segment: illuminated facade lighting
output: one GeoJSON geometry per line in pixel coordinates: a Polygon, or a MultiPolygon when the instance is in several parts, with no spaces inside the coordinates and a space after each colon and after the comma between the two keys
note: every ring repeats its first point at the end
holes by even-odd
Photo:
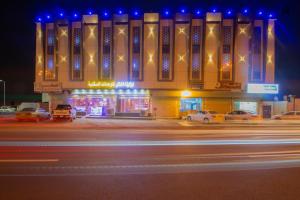
{"type": "Polygon", "coordinates": [[[37,60],[38,64],[42,64],[42,56],[40,55],[36,58],[39,58],[37,60]]]}
{"type": "Polygon", "coordinates": [[[240,27],[239,34],[246,34],[246,27],[240,27]]]}
{"type": "Polygon", "coordinates": [[[184,62],[185,61],[184,57],[185,59],[185,55],[178,55],[178,62],[184,62]]]}
{"type": "Polygon", "coordinates": [[[94,56],[95,55],[91,54],[89,56],[89,62],[90,64],[94,64],[94,56]]]}
{"type": "Polygon", "coordinates": [[[149,28],[148,39],[150,37],[154,37],[154,28],[155,27],[151,26],[149,28]]]}
{"type": "Polygon", "coordinates": [[[67,58],[67,56],[61,56],[61,62],[66,62],[67,58]]]}
{"type": "Polygon", "coordinates": [[[242,62],[244,63],[245,61],[245,56],[243,56],[239,55],[239,62],[243,63],[242,62]]]}
{"type": "Polygon", "coordinates": [[[119,36],[120,35],[124,35],[125,33],[125,29],[123,28],[119,28],[118,31],[119,36]]]}
{"type": "Polygon", "coordinates": [[[209,35],[213,35],[214,33],[214,26],[209,26],[209,35]]]}
{"type": "Polygon", "coordinates": [[[213,55],[212,54],[208,54],[208,63],[213,63],[213,55]]]}
{"type": "Polygon", "coordinates": [[[272,55],[268,55],[267,58],[268,58],[267,61],[268,64],[272,64],[272,55]]]}
{"type": "Polygon", "coordinates": [[[125,61],[124,60],[124,55],[119,55],[118,57],[118,61],[121,62],[125,61]]]}
{"type": "Polygon", "coordinates": [[[95,28],[97,27],[93,26],[89,26],[89,38],[95,38],[95,28]]]}
{"type": "Polygon", "coordinates": [[[190,97],[192,95],[191,91],[185,90],[181,92],[181,97],[190,97]]]}
{"type": "Polygon", "coordinates": [[[178,34],[185,34],[185,28],[184,27],[182,28],[178,28],[178,34]]]}
{"type": "Polygon", "coordinates": [[[153,63],[153,55],[154,54],[150,53],[148,55],[148,63],[153,63]]]}
{"type": "Polygon", "coordinates": [[[63,37],[67,36],[67,30],[62,29],[61,32],[61,37],[63,37]]]}

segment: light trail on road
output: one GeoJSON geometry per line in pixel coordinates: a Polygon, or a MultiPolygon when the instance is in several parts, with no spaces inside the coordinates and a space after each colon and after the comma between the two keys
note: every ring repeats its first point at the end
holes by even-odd
{"type": "Polygon", "coordinates": [[[233,139],[231,140],[147,140],[130,140],[98,141],[0,141],[0,146],[4,146],[8,147],[10,146],[37,147],[50,146],[57,147],[61,146],[72,147],[80,146],[95,147],[114,147],[149,146],[191,146],[224,145],[273,145],[296,144],[300,144],[300,139],[240,139],[233,139]]]}

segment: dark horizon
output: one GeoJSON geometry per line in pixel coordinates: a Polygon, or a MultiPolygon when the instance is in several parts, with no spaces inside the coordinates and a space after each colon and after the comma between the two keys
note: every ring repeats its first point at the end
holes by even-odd
{"type": "MultiPolygon", "coordinates": [[[[133,9],[137,9],[143,12],[161,12],[165,9],[169,9],[173,13],[183,8],[191,12],[198,8],[205,11],[214,7],[221,12],[232,8],[235,13],[247,7],[251,12],[255,12],[260,9],[274,13],[277,19],[276,28],[277,35],[276,42],[276,83],[280,83],[281,94],[293,94],[300,95],[300,87],[298,90],[298,84],[300,81],[300,58],[297,51],[300,45],[300,39],[296,36],[300,35],[300,28],[296,20],[300,18],[300,12],[297,12],[297,6],[292,4],[293,0],[281,2],[277,0],[273,1],[267,0],[257,1],[259,0],[251,1],[247,0],[237,3],[233,0],[227,1],[211,1],[208,3],[192,1],[187,1],[183,3],[175,0],[170,3],[158,1],[145,2],[135,1],[118,1],[105,2],[104,5],[100,2],[92,1],[73,1],[69,0],[61,2],[56,0],[52,1],[29,1],[25,2],[11,1],[2,5],[3,11],[2,24],[5,29],[1,31],[2,45],[2,50],[3,54],[0,77],[7,82],[7,94],[33,94],[35,47],[35,20],[37,16],[45,16],[46,14],[57,15],[60,10],[66,13],[74,13],[72,12],[86,13],[89,8],[94,12],[99,13],[105,9],[111,13],[116,11],[116,9],[121,8],[126,12],[130,13],[133,9]]],[[[2,95],[3,88],[1,84],[0,89],[2,95]]]]}

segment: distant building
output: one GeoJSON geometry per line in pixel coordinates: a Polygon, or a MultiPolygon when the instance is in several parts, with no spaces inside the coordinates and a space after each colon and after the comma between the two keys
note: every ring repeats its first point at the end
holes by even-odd
{"type": "Polygon", "coordinates": [[[126,14],[115,14],[110,18],[94,14],[79,16],[36,23],[36,73],[34,87],[35,92],[42,93],[49,98],[50,108],[55,107],[59,103],[70,103],[79,111],[88,115],[114,115],[143,116],[154,114],[159,117],[178,117],[183,113],[195,110],[214,110],[221,113],[225,113],[235,109],[246,110],[262,114],[264,93],[276,93],[278,85],[274,84],[275,56],[275,19],[252,18],[247,15],[239,14],[233,16],[215,12],[208,12],[203,16],[186,13],[177,13],[173,16],[156,13],[145,13],[139,16],[130,16],[126,14]],[[248,83],[259,84],[250,86],[252,91],[247,91],[248,83]]]}

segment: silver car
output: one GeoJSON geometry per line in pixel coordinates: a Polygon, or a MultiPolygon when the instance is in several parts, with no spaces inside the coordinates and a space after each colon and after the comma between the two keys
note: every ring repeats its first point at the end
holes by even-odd
{"type": "Polygon", "coordinates": [[[254,118],[257,117],[257,116],[249,112],[241,110],[238,110],[230,112],[225,115],[225,120],[249,120],[254,118]]]}
{"type": "Polygon", "coordinates": [[[289,111],[291,112],[287,112],[283,114],[278,115],[274,115],[272,118],[272,119],[279,120],[300,120],[300,111],[289,111]]]}
{"type": "Polygon", "coordinates": [[[189,114],[187,115],[186,119],[189,121],[198,121],[202,122],[207,123],[214,121],[215,117],[216,119],[217,112],[213,111],[198,111],[197,113],[189,114]]]}

